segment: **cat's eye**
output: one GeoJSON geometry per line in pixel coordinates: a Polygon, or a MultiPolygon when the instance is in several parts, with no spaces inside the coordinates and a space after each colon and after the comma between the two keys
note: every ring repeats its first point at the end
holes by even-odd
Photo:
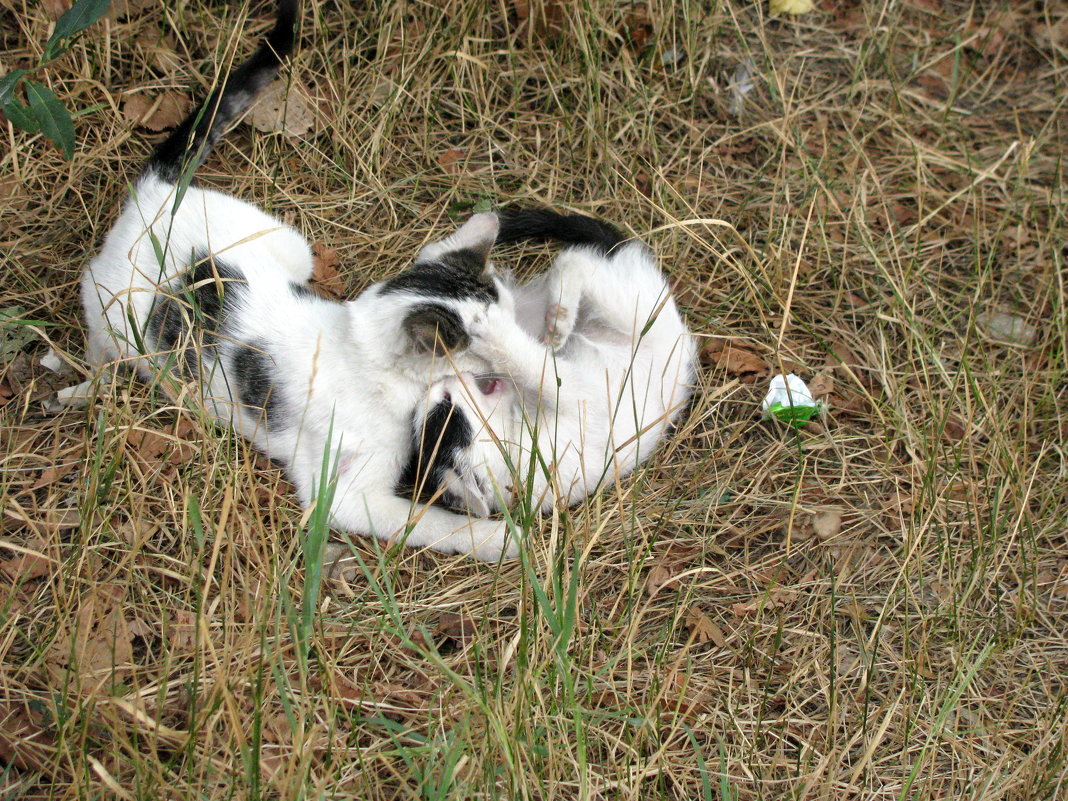
{"type": "Polygon", "coordinates": [[[492,376],[476,376],[474,380],[481,393],[485,395],[491,395],[503,388],[504,383],[503,379],[492,376]]]}

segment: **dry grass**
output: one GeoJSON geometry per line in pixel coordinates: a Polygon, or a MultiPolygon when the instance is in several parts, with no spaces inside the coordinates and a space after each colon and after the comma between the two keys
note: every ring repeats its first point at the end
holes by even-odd
{"type": "MultiPolygon", "coordinates": [[[[1065,175],[1068,22],[1037,2],[1002,4],[943,0],[822,4],[824,12],[770,21],[763,3],[556,4],[551,1],[342,4],[305,0],[304,46],[291,75],[320,99],[316,131],[297,140],[238,127],[204,169],[204,180],[281,213],[339,252],[352,292],[395,269],[478,200],[543,202],[600,214],[647,238],[661,253],[695,329],[712,343],[692,417],[646,472],[531,530],[525,559],[497,570],[441,555],[358,546],[365,566],[324,587],[310,634],[300,624],[316,571],[304,569],[301,511],[284,479],[244,444],[130,379],[86,412],[43,413],[51,379],[27,354],[1,366],[0,451],[0,793],[5,797],[103,798],[1018,799],[1067,798],[1068,462],[1065,175]],[[757,416],[768,366],[833,378],[832,414],[798,435],[757,416]],[[996,342],[985,314],[998,309],[1038,329],[1029,344],[996,342]],[[748,56],[761,76],[739,116],[727,114],[734,67],[748,56]]],[[[234,5],[192,0],[99,25],[47,77],[78,111],[79,152],[68,164],[40,138],[0,128],[0,309],[20,305],[39,325],[25,352],[39,357],[47,337],[76,364],[83,348],[75,282],[151,142],[121,114],[124,91],[202,90],[269,22],[234,5]],[[163,33],[176,56],[170,67],[143,44],[163,33]]],[[[43,3],[0,1],[0,72],[32,58],[49,30],[43,3]]]]}

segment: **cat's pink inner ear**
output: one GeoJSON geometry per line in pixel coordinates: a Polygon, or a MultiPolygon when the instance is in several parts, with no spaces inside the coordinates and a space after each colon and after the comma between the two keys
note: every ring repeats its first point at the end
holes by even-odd
{"type": "Polygon", "coordinates": [[[458,249],[469,249],[482,254],[484,259],[488,259],[490,250],[495,242],[499,229],[499,222],[496,214],[487,212],[473,215],[450,237],[458,249]]]}

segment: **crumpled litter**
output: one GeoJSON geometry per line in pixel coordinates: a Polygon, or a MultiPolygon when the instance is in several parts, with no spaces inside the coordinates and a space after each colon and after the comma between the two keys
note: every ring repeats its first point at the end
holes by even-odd
{"type": "Polygon", "coordinates": [[[801,428],[813,417],[824,412],[828,404],[814,399],[809,388],[803,380],[792,373],[786,375],[780,374],[772,377],[769,391],[762,404],[764,416],[781,420],[796,428],[801,428]]]}

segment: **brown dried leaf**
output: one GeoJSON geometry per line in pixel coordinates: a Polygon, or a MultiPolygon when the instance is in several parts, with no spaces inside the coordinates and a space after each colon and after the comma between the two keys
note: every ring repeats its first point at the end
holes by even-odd
{"type": "Polygon", "coordinates": [[[169,435],[150,429],[135,429],[128,434],[127,441],[134,449],[139,457],[146,463],[158,463],[177,466],[190,462],[197,454],[197,448],[191,443],[184,440],[182,435],[188,433],[189,424],[180,422],[174,435],[169,435]]]}
{"type": "Polygon", "coordinates": [[[744,383],[751,383],[771,372],[768,364],[754,352],[733,344],[730,340],[714,336],[702,349],[701,354],[702,361],[716,369],[723,370],[727,375],[736,377],[744,383]]]}
{"type": "Polygon", "coordinates": [[[146,62],[160,72],[166,74],[174,73],[183,66],[183,61],[176,51],[174,41],[170,36],[163,34],[157,26],[150,25],[137,37],[136,44],[141,51],[146,62]]]}
{"type": "Polygon", "coordinates": [[[673,590],[678,588],[679,584],[677,580],[675,580],[671,571],[663,565],[656,565],[649,572],[646,579],[646,593],[651,596],[655,595],[660,589],[666,589],[673,590]]]}
{"type": "Polygon", "coordinates": [[[716,624],[702,611],[700,607],[695,605],[691,607],[685,619],[685,624],[692,634],[696,643],[701,644],[711,641],[717,648],[727,648],[727,640],[721,628],[716,624]]]}
{"type": "Polygon", "coordinates": [[[51,764],[56,743],[52,734],[44,729],[27,707],[10,700],[1,700],[0,705],[0,761],[24,771],[39,772],[47,771],[51,764]]]}
{"type": "Polygon", "coordinates": [[[289,136],[300,136],[311,130],[314,125],[314,116],[311,104],[302,88],[297,84],[289,84],[284,80],[277,80],[264,90],[250,110],[249,121],[258,130],[266,132],[279,132],[289,136]]]}
{"type": "Polygon", "coordinates": [[[44,540],[37,538],[33,538],[24,546],[29,553],[18,551],[13,558],[0,563],[0,570],[16,581],[27,581],[36,579],[49,574],[52,570],[53,560],[43,553],[47,546],[44,540]]]}
{"type": "Polygon", "coordinates": [[[626,36],[632,47],[639,52],[647,47],[655,29],[646,3],[640,2],[631,7],[625,14],[626,36]]]}
{"type": "Polygon", "coordinates": [[[808,386],[811,394],[814,399],[820,399],[825,398],[833,392],[834,388],[834,383],[833,371],[826,369],[815,375],[808,383],[808,386]]]}
{"type": "Polygon", "coordinates": [[[110,6],[104,17],[107,19],[114,21],[126,18],[131,18],[140,15],[143,11],[156,5],[156,0],[111,0],[110,6]]]}
{"type": "Polygon", "coordinates": [[[555,38],[562,31],[563,23],[563,0],[513,0],[513,7],[519,24],[528,23],[529,27],[529,33],[533,38],[544,40],[555,38]]]}
{"type": "Polygon", "coordinates": [[[836,609],[836,614],[842,617],[848,618],[858,623],[868,620],[871,616],[865,606],[859,602],[856,598],[853,598],[836,609]]]}
{"type": "Polygon", "coordinates": [[[73,690],[85,695],[94,694],[124,680],[133,664],[132,636],[126,618],[125,592],[122,586],[102,583],[94,587],[91,593],[83,597],[77,615],[60,623],[61,631],[49,647],[47,663],[57,675],[68,675],[73,668],[78,673],[73,690]]]}
{"type": "Polygon", "coordinates": [[[194,612],[187,610],[176,610],[171,615],[164,627],[164,638],[173,654],[189,653],[195,651],[197,631],[197,616],[194,612]]]}
{"type": "Polygon", "coordinates": [[[311,287],[324,297],[335,299],[341,299],[345,297],[347,289],[338,272],[340,261],[336,251],[316,241],[312,246],[313,254],[313,267],[310,282],[311,287]]]}
{"type": "Polygon", "coordinates": [[[123,105],[123,112],[127,119],[139,126],[156,133],[175,127],[186,117],[192,105],[189,98],[177,92],[167,91],[152,100],[141,94],[128,95],[123,105]]]}
{"type": "Polygon", "coordinates": [[[71,5],[71,0],[42,0],[41,6],[47,16],[51,19],[57,19],[70,9],[71,5]]]}
{"type": "Polygon", "coordinates": [[[29,205],[32,196],[26,189],[26,183],[13,177],[0,178],[0,211],[4,210],[14,212],[24,211],[29,205]]]}
{"type": "Polygon", "coordinates": [[[72,470],[77,464],[73,462],[67,462],[56,465],[52,465],[44,469],[38,478],[30,487],[33,491],[55,483],[72,470]]]}
{"type": "Polygon", "coordinates": [[[438,155],[436,160],[438,165],[445,172],[453,175],[458,174],[463,171],[464,165],[462,163],[466,156],[466,150],[461,148],[450,148],[443,151],[438,155]]]}
{"type": "Polygon", "coordinates": [[[433,634],[435,638],[445,638],[453,641],[461,645],[465,645],[474,639],[478,631],[472,617],[449,612],[445,612],[439,616],[438,625],[433,634]]]}

